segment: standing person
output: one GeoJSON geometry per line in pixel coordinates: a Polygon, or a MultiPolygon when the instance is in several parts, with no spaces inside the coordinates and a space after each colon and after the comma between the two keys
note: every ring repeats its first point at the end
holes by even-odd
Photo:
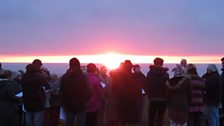
{"type": "Polygon", "coordinates": [[[217,68],[215,64],[209,64],[207,67],[207,73],[203,75],[203,78],[205,82],[205,96],[204,101],[206,106],[206,110],[208,119],[208,126],[220,126],[219,119],[219,106],[221,102],[221,91],[220,76],[218,72],[217,68]]]}
{"type": "Polygon", "coordinates": [[[118,80],[115,85],[119,86],[119,88],[117,88],[117,101],[118,113],[118,117],[120,124],[124,126],[128,124],[135,124],[139,123],[140,111],[139,111],[141,99],[140,100],[141,94],[141,86],[137,83],[137,79],[135,79],[133,74],[132,72],[132,68],[133,66],[130,60],[125,60],[122,66],[119,71],[120,73],[117,75],[115,76],[119,76],[118,79],[118,80]]]}
{"type": "Polygon", "coordinates": [[[190,105],[190,113],[188,125],[191,126],[202,126],[202,121],[201,119],[203,115],[204,107],[203,99],[204,87],[204,83],[203,79],[199,76],[195,65],[193,64],[188,64],[187,67],[187,74],[190,78],[191,83],[192,93],[191,97],[192,99],[190,105]]]}
{"type": "Polygon", "coordinates": [[[105,84],[107,84],[109,80],[109,78],[107,74],[107,67],[105,66],[101,66],[103,67],[100,67],[99,75],[100,81],[104,83],[105,84]]]}
{"type": "Polygon", "coordinates": [[[41,68],[34,64],[28,64],[26,67],[26,71],[21,80],[22,84],[23,97],[22,98],[25,110],[25,122],[26,126],[42,126],[43,124],[43,117],[45,105],[45,92],[43,87],[46,86],[47,80],[45,76],[42,73],[40,69],[41,68]]]}
{"type": "Polygon", "coordinates": [[[167,86],[167,96],[168,110],[168,114],[171,120],[170,125],[171,126],[187,126],[187,123],[189,115],[189,107],[191,100],[191,90],[190,79],[187,75],[186,77],[185,74],[183,71],[179,70],[177,70],[181,68],[176,68],[177,71],[174,71],[174,77],[168,80],[166,84],[167,86]]]}
{"type": "Polygon", "coordinates": [[[106,95],[106,88],[109,82],[109,76],[107,74],[107,70],[106,66],[101,66],[100,68],[98,77],[99,77],[101,84],[101,85],[103,88],[103,101],[101,109],[99,111],[97,119],[97,124],[98,126],[102,126],[107,125],[107,120],[106,116],[107,118],[106,113],[107,115],[106,110],[106,104],[107,100],[106,95]]]}
{"type": "Polygon", "coordinates": [[[0,61],[0,78],[3,73],[4,73],[5,69],[2,68],[2,63],[0,61]]]}
{"type": "Polygon", "coordinates": [[[138,111],[140,111],[140,115],[139,120],[142,125],[144,122],[143,117],[143,113],[145,101],[145,94],[146,96],[143,86],[145,86],[146,81],[146,77],[141,71],[140,65],[137,64],[133,66],[133,68],[134,74],[133,72],[134,77],[137,81],[138,84],[142,90],[142,92],[140,96],[141,101],[140,104],[140,108],[139,106],[140,110],[138,111]]]}
{"type": "Polygon", "coordinates": [[[180,63],[180,64],[183,68],[183,69],[187,70],[187,60],[186,59],[182,59],[180,63]]]}
{"type": "MultiPolygon", "coordinates": [[[[223,99],[224,100],[224,57],[221,58],[222,69],[220,70],[222,70],[221,77],[220,81],[222,86],[222,101],[223,99]]],[[[224,108],[224,101],[223,101],[222,102],[223,106],[222,104],[223,108],[224,108]]]]}
{"type": "Polygon", "coordinates": [[[74,120],[76,116],[77,122],[77,126],[85,126],[85,116],[86,106],[89,99],[91,95],[91,89],[86,74],[83,73],[80,67],[80,63],[78,59],[76,58],[72,58],[69,62],[69,68],[61,78],[60,90],[61,98],[61,104],[65,111],[66,119],[65,125],[68,126],[73,126],[74,120]]]}
{"type": "Polygon", "coordinates": [[[61,105],[59,92],[60,82],[60,78],[55,74],[51,74],[51,80],[48,82],[49,84],[50,89],[48,90],[48,94],[46,94],[48,98],[48,104],[49,106],[45,108],[44,119],[44,126],[57,126],[58,124],[60,112],[60,107],[61,105]]]}
{"type": "MultiPolygon", "coordinates": [[[[224,57],[221,58],[222,70],[221,68],[222,72],[220,78],[220,82],[222,86],[222,112],[221,110],[223,116],[224,114],[224,57]]],[[[222,115],[221,119],[221,123],[223,123],[219,125],[224,125],[224,118],[222,115]]]]}
{"type": "Polygon", "coordinates": [[[114,70],[110,71],[110,78],[108,83],[106,87],[105,88],[106,106],[105,104],[106,110],[105,108],[106,117],[107,125],[110,126],[118,126],[118,121],[117,104],[117,95],[113,89],[114,84],[116,84],[117,74],[117,70],[114,70]]]}
{"type": "Polygon", "coordinates": [[[95,64],[91,63],[90,62],[87,66],[87,75],[90,82],[91,87],[93,92],[87,104],[86,115],[86,126],[96,126],[97,122],[97,116],[102,106],[103,98],[102,100],[103,92],[103,87],[101,85],[100,80],[96,73],[97,72],[97,68],[95,64]]]}
{"type": "Polygon", "coordinates": [[[10,78],[12,78],[12,72],[9,70],[5,70],[2,74],[2,75],[0,79],[0,125],[3,126],[15,126],[19,124],[19,116],[17,112],[18,110],[18,106],[21,100],[17,97],[15,95],[21,91],[21,89],[19,85],[14,81],[10,78]]]}
{"type": "Polygon", "coordinates": [[[167,103],[165,92],[166,92],[166,82],[169,78],[169,76],[167,72],[168,70],[168,68],[163,67],[163,64],[164,60],[158,57],[154,59],[154,65],[150,65],[150,69],[148,73],[147,74],[147,82],[145,86],[147,95],[149,100],[148,120],[148,122],[149,126],[154,126],[155,124],[158,126],[162,126],[163,124],[163,119],[165,111],[166,111],[167,103]]]}
{"type": "Polygon", "coordinates": [[[176,64],[176,67],[172,69],[172,72],[179,71],[184,72],[187,76],[187,60],[185,59],[181,59],[180,64],[176,64]]]}

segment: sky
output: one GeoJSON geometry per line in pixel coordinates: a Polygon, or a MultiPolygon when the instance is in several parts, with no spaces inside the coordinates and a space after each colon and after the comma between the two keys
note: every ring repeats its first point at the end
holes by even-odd
{"type": "Polygon", "coordinates": [[[40,0],[36,1],[28,0],[0,0],[0,57],[15,56],[53,56],[76,55],[91,55],[108,53],[112,52],[124,54],[139,55],[180,56],[216,56],[218,57],[223,56],[224,38],[224,1],[222,0],[46,0],[40,0]]]}

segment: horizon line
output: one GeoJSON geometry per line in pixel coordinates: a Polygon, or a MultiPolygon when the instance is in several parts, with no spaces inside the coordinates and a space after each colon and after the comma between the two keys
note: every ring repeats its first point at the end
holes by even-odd
{"type": "Polygon", "coordinates": [[[30,63],[35,59],[39,59],[44,63],[68,63],[71,58],[75,57],[79,59],[80,63],[104,63],[105,61],[116,60],[116,62],[122,62],[125,60],[130,60],[134,63],[153,63],[153,60],[157,57],[164,59],[164,63],[180,63],[180,60],[183,59],[187,59],[188,63],[218,63],[222,62],[220,60],[222,56],[167,56],[157,55],[159,56],[151,55],[137,55],[127,54],[109,53],[104,53],[106,54],[85,55],[68,55],[54,56],[44,55],[36,56],[38,55],[32,56],[18,56],[0,55],[1,62],[10,63],[30,63]]]}

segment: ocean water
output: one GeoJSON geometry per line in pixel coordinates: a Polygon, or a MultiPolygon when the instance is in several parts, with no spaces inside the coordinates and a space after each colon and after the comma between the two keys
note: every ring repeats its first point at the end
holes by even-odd
{"type": "MultiPolygon", "coordinates": [[[[67,64],[69,63],[43,63],[43,66],[47,68],[51,73],[55,73],[56,74],[61,75],[67,70],[69,65],[67,64]]],[[[26,68],[27,63],[2,63],[2,67],[5,69],[8,69],[14,71],[22,70],[25,71],[25,66],[26,68]]],[[[206,71],[207,65],[209,64],[195,64],[197,68],[199,75],[202,76],[206,71]]],[[[141,67],[141,71],[146,75],[149,70],[149,65],[151,64],[139,64],[141,67]]],[[[173,76],[173,73],[171,71],[175,66],[176,64],[164,64],[164,67],[168,67],[169,69],[170,70],[168,72],[171,78],[173,76]]],[[[220,64],[216,64],[217,67],[219,71],[220,74],[221,72],[221,62],[220,64]]],[[[99,67],[103,65],[100,64],[95,64],[99,67]]],[[[82,66],[86,66],[88,64],[81,64],[82,66]]]]}

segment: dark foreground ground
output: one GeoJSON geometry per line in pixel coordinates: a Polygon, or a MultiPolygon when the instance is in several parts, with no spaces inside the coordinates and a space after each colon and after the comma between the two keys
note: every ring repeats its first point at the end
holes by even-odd
{"type": "MultiPolygon", "coordinates": [[[[146,96],[145,99],[145,103],[144,107],[143,118],[144,120],[143,121],[144,123],[143,124],[139,124],[131,125],[132,126],[148,126],[148,121],[147,123],[148,118],[147,120],[148,110],[148,100],[146,96]]],[[[164,118],[164,122],[163,120],[164,124],[163,126],[169,126],[169,120],[167,115],[167,111],[164,118]]],[[[60,119],[59,126],[65,126],[64,123],[64,122],[65,121],[61,120],[60,119]]]]}

